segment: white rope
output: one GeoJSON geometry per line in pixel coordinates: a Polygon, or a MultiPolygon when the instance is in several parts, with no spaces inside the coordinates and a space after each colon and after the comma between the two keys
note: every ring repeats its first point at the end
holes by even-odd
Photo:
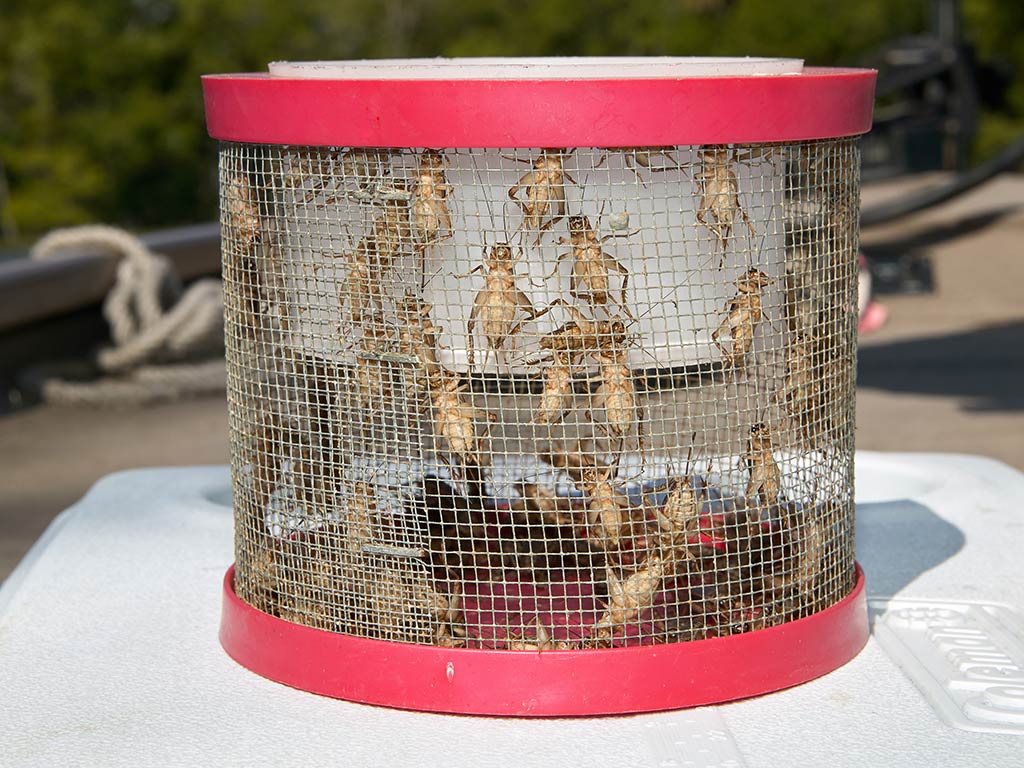
{"type": "Polygon", "coordinates": [[[114,346],[98,352],[96,363],[107,376],[91,382],[75,382],[52,379],[45,382],[41,392],[47,402],[86,404],[139,404],[225,390],[223,351],[223,295],[220,280],[208,279],[196,281],[184,292],[169,260],[152,252],[140,239],[118,228],[98,225],[55,230],[38,241],[30,253],[32,259],[49,259],[83,251],[109,253],[119,257],[115,280],[103,303],[103,314],[109,325],[114,346]],[[218,359],[193,362],[216,355],[218,359]]]}
{"type": "Polygon", "coordinates": [[[203,394],[213,394],[224,391],[226,379],[224,360],[210,360],[205,362],[141,367],[125,375],[114,377],[106,377],[92,382],[78,382],[59,379],[48,379],[42,384],[41,393],[45,402],[66,405],[131,406],[170,401],[203,394]]]}

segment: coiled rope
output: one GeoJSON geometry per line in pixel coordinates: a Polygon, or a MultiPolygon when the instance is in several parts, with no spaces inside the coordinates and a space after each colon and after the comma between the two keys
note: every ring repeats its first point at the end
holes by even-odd
{"type": "Polygon", "coordinates": [[[37,242],[30,252],[31,259],[50,259],[84,251],[109,253],[119,258],[114,284],[103,301],[102,311],[110,329],[113,346],[98,351],[95,362],[104,376],[94,381],[73,381],[52,377],[43,382],[40,393],[46,402],[71,404],[134,405],[224,391],[226,378],[223,351],[223,297],[221,281],[209,278],[196,281],[184,290],[169,260],[151,251],[139,238],[117,227],[91,225],[52,231],[37,242]]]}

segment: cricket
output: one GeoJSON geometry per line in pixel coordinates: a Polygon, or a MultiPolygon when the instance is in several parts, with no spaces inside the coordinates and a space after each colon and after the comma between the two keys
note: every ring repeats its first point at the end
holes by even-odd
{"type": "Polygon", "coordinates": [[[498,419],[494,414],[474,406],[466,400],[464,394],[467,389],[466,383],[460,383],[458,375],[443,370],[436,378],[438,382],[431,387],[431,398],[433,407],[435,431],[447,444],[450,452],[459,458],[463,465],[479,467],[484,466],[489,462],[489,457],[483,450],[483,441],[477,433],[476,421],[482,421],[492,423],[498,419]]]}
{"type": "Polygon", "coordinates": [[[262,227],[258,204],[253,195],[253,190],[246,176],[240,173],[231,173],[226,178],[224,184],[224,212],[227,220],[227,224],[241,241],[244,250],[249,251],[262,241],[262,227]]]}
{"type": "MultiPolygon", "coordinates": [[[[566,214],[566,199],[565,182],[577,183],[565,170],[563,165],[566,154],[560,150],[546,149],[532,161],[532,170],[522,175],[508,191],[508,197],[520,207],[523,215],[523,226],[527,231],[538,231],[538,243],[540,234],[548,230],[566,214]],[[521,192],[525,196],[525,200],[519,197],[521,192]]],[[[517,158],[512,158],[520,162],[530,162],[517,158]]]]}
{"type": "Polygon", "coordinates": [[[540,337],[539,345],[542,350],[565,353],[584,353],[593,354],[607,348],[616,348],[625,344],[628,338],[625,321],[616,316],[605,320],[597,320],[589,318],[573,305],[559,297],[545,308],[545,314],[557,306],[562,307],[570,317],[566,323],[540,337]]]}
{"type": "Polygon", "coordinates": [[[821,392],[814,361],[815,349],[812,339],[805,334],[797,333],[791,339],[786,350],[786,372],[781,394],[781,399],[787,413],[798,425],[805,438],[810,438],[812,423],[817,415],[821,392]]]}
{"type": "Polygon", "coordinates": [[[369,241],[372,245],[369,250],[374,256],[376,266],[383,272],[391,268],[400,256],[404,255],[405,249],[413,246],[413,229],[409,201],[402,199],[387,199],[382,203],[380,212],[373,222],[369,241]]]}
{"type": "Polygon", "coordinates": [[[413,193],[412,214],[419,242],[427,246],[452,235],[452,221],[447,202],[453,191],[446,177],[446,163],[444,155],[439,151],[427,150],[420,157],[413,193]]]}
{"type": "Polygon", "coordinates": [[[710,231],[717,239],[722,247],[723,253],[728,244],[737,216],[745,223],[751,235],[756,234],[754,227],[740,203],[738,180],[731,166],[736,159],[734,150],[722,145],[710,145],[701,148],[699,155],[700,168],[695,175],[695,180],[700,191],[700,198],[696,215],[697,221],[710,231]]]}
{"type": "Polygon", "coordinates": [[[610,566],[607,570],[608,599],[605,611],[593,627],[595,639],[608,643],[612,640],[616,628],[638,619],[642,612],[653,607],[655,600],[669,571],[669,564],[658,555],[650,555],[640,568],[626,578],[621,579],[610,566]]]}
{"type": "Polygon", "coordinates": [[[573,260],[570,281],[570,295],[576,298],[586,298],[598,305],[608,304],[612,297],[611,287],[612,273],[616,274],[621,281],[617,303],[624,314],[631,316],[626,305],[629,271],[604,250],[602,244],[610,238],[620,237],[635,233],[622,233],[600,237],[592,228],[587,216],[571,216],[568,220],[571,239],[559,238],[559,244],[571,246],[570,250],[559,256],[558,262],[570,255],[573,260]]]}
{"type": "Polygon", "coordinates": [[[570,407],[574,392],[574,382],[572,354],[567,352],[554,352],[552,361],[543,369],[543,391],[530,423],[541,425],[552,425],[559,422],[570,407]]]}
{"type": "Polygon", "coordinates": [[[597,358],[599,365],[599,384],[592,400],[592,406],[603,409],[606,419],[599,426],[609,439],[617,439],[620,452],[627,437],[636,430],[641,455],[643,455],[643,437],[641,429],[643,410],[639,400],[632,372],[626,362],[626,350],[607,347],[598,353],[597,358]]]}
{"type": "Polygon", "coordinates": [[[425,584],[419,586],[416,596],[429,607],[430,614],[435,623],[434,641],[438,646],[455,648],[465,646],[467,633],[464,626],[461,607],[461,596],[457,590],[446,596],[429,585],[425,584]]]}
{"type": "Polygon", "coordinates": [[[760,271],[752,267],[736,281],[737,293],[729,302],[726,314],[716,330],[712,332],[711,338],[722,354],[724,363],[727,368],[734,368],[740,366],[753,347],[755,329],[764,316],[763,311],[763,289],[775,281],[760,271]],[[726,347],[721,340],[722,335],[728,333],[729,343],[726,347]]]}
{"type": "Polygon", "coordinates": [[[519,651],[533,651],[537,652],[557,650],[569,650],[575,647],[573,643],[566,641],[554,641],[542,621],[537,616],[532,624],[534,636],[532,640],[525,637],[525,633],[521,632],[510,633],[510,639],[506,646],[506,650],[519,651]]]}
{"type": "Polygon", "coordinates": [[[362,241],[354,250],[341,254],[340,258],[347,262],[347,271],[339,289],[339,299],[341,306],[345,308],[350,322],[357,325],[361,324],[372,314],[381,307],[382,297],[370,243],[362,241]]]}
{"type": "Polygon", "coordinates": [[[609,153],[616,153],[621,154],[627,166],[639,179],[638,166],[653,172],[664,172],[670,170],[680,170],[682,167],[672,153],[677,147],[668,145],[666,146],[607,147],[605,154],[598,163],[594,166],[595,170],[603,166],[607,160],[609,153]],[[660,157],[670,165],[658,167],[655,163],[656,157],[660,157]]]}
{"type": "MultiPolygon", "coordinates": [[[[513,271],[515,261],[511,248],[506,244],[493,246],[482,264],[472,270],[467,277],[482,270],[484,274],[484,286],[477,294],[467,324],[467,352],[470,365],[476,363],[473,340],[478,322],[489,348],[497,356],[502,354],[506,347],[514,345],[514,334],[525,321],[535,319],[547,311],[538,312],[525,294],[516,285],[518,278],[513,271]]],[[[485,357],[484,368],[488,364],[485,357]]]]}
{"type": "Polygon", "coordinates": [[[414,292],[407,292],[404,297],[398,304],[398,314],[401,320],[398,335],[398,349],[399,353],[415,359],[427,380],[433,380],[439,377],[441,369],[437,356],[439,345],[438,339],[441,329],[433,323],[431,315],[433,307],[421,300],[414,292]]]}
{"type": "Polygon", "coordinates": [[[663,534],[662,542],[665,547],[671,549],[680,549],[688,555],[686,547],[687,541],[698,529],[700,520],[703,492],[699,495],[694,491],[690,467],[693,449],[691,444],[683,474],[672,479],[668,484],[666,498],[663,504],[655,509],[659,527],[663,534]]]}
{"type": "Polygon", "coordinates": [[[765,423],[760,422],[753,425],[750,430],[747,449],[740,457],[749,472],[749,478],[746,490],[746,497],[759,500],[761,505],[768,506],[778,503],[781,495],[781,473],[774,457],[775,447],[770,429],[765,423]]]}

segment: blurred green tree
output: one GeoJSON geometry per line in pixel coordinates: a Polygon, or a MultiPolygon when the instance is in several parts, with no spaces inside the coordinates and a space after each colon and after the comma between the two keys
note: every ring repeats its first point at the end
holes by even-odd
{"type": "MultiPolygon", "coordinates": [[[[267,61],[449,55],[788,55],[820,64],[851,63],[889,38],[926,28],[927,0],[861,0],[856,3],[810,0],[781,6],[772,0],[655,0],[625,4],[619,0],[519,0],[310,0],[295,3],[255,0],[6,0],[0,23],[0,203],[6,178],[9,199],[1,217],[5,237],[30,238],[53,226],[101,220],[139,228],[212,219],[216,211],[215,145],[205,134],[199,78],[202,73],[263,70],[267,61]]],[[[1016,33],[1024,19],[1024,5],[966,0],[967,34],[977,36],[982,57],[1003,56],[1024,65],[1024,39],[1016,33]]],[[[1017,128],[1024,113],[1024,85],[1017,83],[1001,125],[1017,128]]],[[[997,142],[1006,132],[988,130],[986,141],[997,142]]]]}

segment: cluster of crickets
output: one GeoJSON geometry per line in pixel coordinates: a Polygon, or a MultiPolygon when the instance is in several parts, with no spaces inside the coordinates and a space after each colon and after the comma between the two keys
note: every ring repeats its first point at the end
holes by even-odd
{"type": "MultiPolygon", "coordinates": [[[[474,347],[479,334],[489,356],[502,357],[525,325],[560,307],[568,320],[537,338],[539,394],[529,422],[538,426],[558,424],[573,407],[583,370],[596,370],[596,386],[589,389],[587,415],[600,439],[600,450],[550,448],[537,457],[572,480],[578,495],[571,498],[523,481],[513,508],[536,517],[539,525],[561,527],[586,540],[601,556],[607,593],[602,614],[575,642],[555,641],[541,621],[508,634],[506,649],[537,650],[614,645],[618,628],[640,621],[669,581],[699,548],[706,483],[690,473],[691,455],[683,473],[666,479],[660,504],[636,504],[617,477],[628,440],[643,454],[644,411],[636,377],[628,362],[634,314],[629,307],[629,270],[605,250],[608,239],[635,233],[601,235],[586,216],[570,210],[565,188],[576,182],[564,167],[571,150],[539,150],[506,194],[520,211],[519,244],[538,245],[564,220],[569,238],[559,237],[557,264],[571,258],[568,295],[538,309],[518,286],[516,249],[510,241],[487,247],[483,262],[463,278],[480,272],[482,280],[466,322],[468,373],[441,363],[439,339],[442,332],[421,293],[410,289],[401,297],[386,296],[387,275],[407,254],[422,259],[454,235],[451,207],[457,200],[444,151],[419,152],[411,179],[390,178],[389,160],[404,150],[354,149],[298,157],[281,176],[284,189],[307,202],[329,205],[344,196],[372,204],[377,212],[365,235],[350,249],[338,255],[346,267],[337,295],[347,322],[357,328],[362,357],[351,373],[350,390],[364,408],[378,407],[386,395],[378,352],[387,350],[413,367],[439,456],[468,495],[485,496],[483,477],[492,455],[486,440],[498,416],[474,403],[471,381],[477,358],[474,347]],[[337,179],[360,179],[354,190],[337,179]],[[381,309],[391,301],[390,322],[381,309]]],[[[696,220],[725,251],[737,223],[756,231],[740,201],[736,150],[725,146],[700,147],[692,176],[698,193],[696,220]]],[[[723,376],[735,375],[752,355],[757,328],[764,318],[764,290],[777,280],[752,266],[741,274],[710,338],[720,351],[723,376]]],[[[748,473],[745,504],[751,527],[759,525],[765,510],[787,507],[771,427],[761,420],[749,427],[742,461],[748,473]]],[[[814,360],[813,327],[793,331],[786,353],[786,377],[780,401],[791,419],[804,426],[821,423],[820,366],[814,360]]],[[[770,577],[775,593],[809,590],[824,557],[824,533],[811,515],[789,525],[791,562],[770,577]]],[[[411,598],[430,605],[436,644],[459,646],[468,641],[457,588],[444,590],[432,585],[411,598]]],[[[225,195],[228,224],[245,241],[257,242],[262,228],[259,208],[245,176],[229,175],[225,195]]],[[[349,546],[370,546],[379,506],[372,483],[358,482],[349,496],[345,536],[349,546]]],[[[673,157],[673,147],[612,147],[606,153],[621,153],[636,174],[683,168],[673,157]]],[[[402,601],[400,586],[384,602],[402,601]]]]}

